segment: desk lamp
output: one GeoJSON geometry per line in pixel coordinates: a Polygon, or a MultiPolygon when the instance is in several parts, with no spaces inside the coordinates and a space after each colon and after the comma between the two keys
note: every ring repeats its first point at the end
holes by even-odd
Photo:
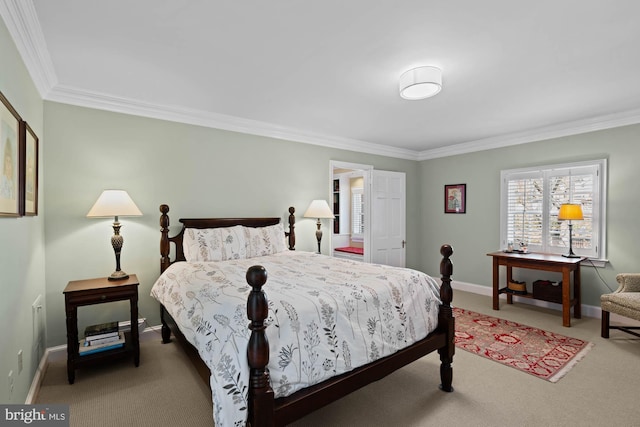
{"type": "Polygon", "coordinates": [[[568,258],[579,258],[580,256],[575,254],[572,249],[572,220],[583,220],[583,214],[582,210],[581,205],[577,204],[562,204],[559,211],[558,216],[559,221],[569,220],[569,252],[570,253],[566,254],[561,255],[568,258]]]}

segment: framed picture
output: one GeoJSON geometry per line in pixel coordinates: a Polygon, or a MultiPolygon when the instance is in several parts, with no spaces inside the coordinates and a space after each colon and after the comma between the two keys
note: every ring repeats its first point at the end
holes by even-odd
{"type": "Polygon", "coordinates": [[[462,213],[466,213],[466,184],[457,184],[453,185],[444,185],[444,213],[453,213],[457,214],[462,213]]]}
{"type": "Polygon", "coordinates": [[[1,159],[0,166],[0,216],[9,217],[16,217],[20,216],[21,200],[22,189],[20,185],[21,177],[21,172],[20,168],[22,163],[20,156],[21,152],[21,125],[20,127],[21,118],[2,93],[0,93],[0,155],[1,159]]]}
{"type": "Polygon", "coordinates": [[[21,133],[24,137],[24,145],[22,158],[24,159],[23,169],[24,173],[23,176],[24,181],[22,185],[24,192],[22,199],[22,205],[21,214],[29,216],[35,216],[38,212],[38,169],[39,147],[39,139],[26,121],[21,121],[21,133]]]}

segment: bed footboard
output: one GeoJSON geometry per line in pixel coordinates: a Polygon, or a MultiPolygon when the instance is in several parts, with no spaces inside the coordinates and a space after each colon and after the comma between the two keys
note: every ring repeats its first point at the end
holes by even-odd
{"type": "Polygon", "coordinates": [[[380,379],[400,368],[436,350],[439,354],[441,363],[440,370],[441,381],[440,389],[446,392],[452,392],[452,361],[455,349],[454,341],[455,321],[451,307],[452,297],[451,278],[453,266],[450,257],[453,253],[451,245],[442,245],[440,252],[443,257],[440,267],[442,282],[440,289],[441,303],[438,318],[438,327],[434,332],[422,340],[396,353],[344,374],[283,398],[274,399],[274,393],[270,383],[267,366],[269,361],[269,345],[265,331],[265,321],[268,315],[268,301],[262,289],[267,280],[267,271],[261,266],[250,267],[246,275],[247,283],[252,287],[247,304],[247,314],[250,321],[249,328],[251,332],[247,352],[250,374],[248,425],[255,427],[268,427],[285,425],[372,382],[380,379]]]}

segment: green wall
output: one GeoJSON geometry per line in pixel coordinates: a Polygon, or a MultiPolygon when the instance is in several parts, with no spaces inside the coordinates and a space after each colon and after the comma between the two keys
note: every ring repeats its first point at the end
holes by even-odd
{"type": "MultiPolygon", "coordinates": [[[[32,318],[32,305],[38,295],[45,296],[44,219],[45,214],[44,193],[41,188],[39,195],[39,215],[19,218],[0,217],[0,324],[4,326],[0,354],[0,375],[2,379],[0,389],[0,403],[24,403],[33,378],[44,350],[45,336],[39,348],[32,318]],[[9,393],[8,380],[9,371],[13,371],[13,393],[9,393]],[[18,353],[21,349],[23,354],[23,370],[19,372],[18,353]]],[[[30,125],[40,140],[40,160],[46,147],[43,129],[43,103],[3,22],[0,18],[0,56],[2,60],[2,68],[0,74],[0,90],[18,112],[30,125]]],[[[41,163],[39,170],[41,177],[43,169],[41,163]]]]}
{"type": "MultiPolygon", "coordinates": [[[[422,214],[420,225],[423,245],[445,241],[450,242],[454,248],[454,280],[490,287],[492,282],[492,261],[486,254],[500,249],[499,234],[500,170],[548,164],[603,158],[608,159],[607,213],[607,257],[609,261],[605,268],[596,269],[590,266],[582,266],[582,303],[600,307],[600,295],[609,291],[603,280],[614,290],[617,286],[615,279],[616,273],[639,271],[640,247],[636,242],[640,236],[637,215],[640,208],[640,199],[637,195],[636,182],[640,176],[637,160],[640,156],[640,124],[623,127],[467,154],[429,160],[420,162],[420,179],[422,186],[421,210],[422,214]],[[467,212],[462,215],[443,214],[443,185],[467,183],[467,212]]],[[[430,251],[421,267],[426,271],[435,274],[431,267],[438,259],[430,251]]]]}
{"type": "MultiPolygon", "coordinates": [[[[65,344],[65,317],[62,291],[69,281],[110,275],[116,265],[110,241],[112,220],[86,218],[87,213],[103,189],[126,189],[143,213],[142,217],[120,218],[124,240],[121,262],[123,271],[137,274],[141,282],[139,311],[153,325],[159,324],[158,303],[149,296],[151,287],[159,275],[159,204],[166,203],[171,207],[172,234],[178,232],[179,217],[279,216],[286,220],[288,206],[296,206],[296,247],[301,250],[315,251],[315,220],[301,218],[311,200],[330,197],[330,159],[372,165],[377,169],[405,172],[407,176],[407,196],[408,230],[419,228],[419,185],[418,162],[364,154],[269,138],[120,114],[50,102],[45,102],[44,114],[48,148],[44,160],[46,165],[44,183],[47,194],[46,243],[49,346],[65,344]]],[[[127,303],[112,303],[108,305],[79,308],[80,331],[88,323],[127,318],[127,303]]],[[[420,263],[420,253],[415,250],[407,253],[407,265],[417,267],[420,263]]],[[[329,238],[323,240],[323,254],[328,251],[329,238]]],[[[329,234],[328,224],[324,224],[325,236],[329,234]]]]}

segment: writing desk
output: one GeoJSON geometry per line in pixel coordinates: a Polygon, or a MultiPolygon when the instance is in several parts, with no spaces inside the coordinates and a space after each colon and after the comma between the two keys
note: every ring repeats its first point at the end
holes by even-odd
{"type": "MultiPolygon", "coordinates": [[[[513,304],[513,293],[507,292],[507,287],[499,288],[499,269],[501,265],[506,267],[507,283],[513,280],[512,273],[513,268],[521,268],[557,272],[562,273],[562,314],[563,326],[570,327],[570,308],[574,306],[574,318],[581,318],[580,264],[586,257],[570,258],[555,254],[535,253],[528,253],[524,254],[515,252],[511,253],[500,251],[487,254],[493,258],[493,310],[499,310],[499,296],[502,292],[507,294],[507,304],[513,304]],[[573,298],[571,298],[570,284],[571,274],[573,272],[573,298]]],[[[514,294],[519,297],[533,298],[531,292],[524,295],[514,294]]]]}

